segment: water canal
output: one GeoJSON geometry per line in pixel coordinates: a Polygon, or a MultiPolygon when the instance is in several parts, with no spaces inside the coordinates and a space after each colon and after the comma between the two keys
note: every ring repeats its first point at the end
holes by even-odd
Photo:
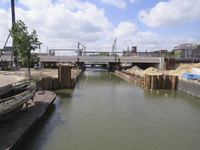
{"type": "Polygon", "coordinates": [[[167,90],[159,90],[159,94],[156,90],[146,90],[115,75],[106,71],[99,69],[87,69],[89,72],[89,78],[84,91],[83,89],[87,76],[87,71],[80,77],[75,89],[64,89],[55,91],[57,97],[50,109],[42,118],[19,147],[18,150],[93,150],[189,150],[199,150],[200,146],[200,101],[196,98],[188,95],[179,91],[167,90]],[[164,94],[168,94],[167,98],[164,94]]]}

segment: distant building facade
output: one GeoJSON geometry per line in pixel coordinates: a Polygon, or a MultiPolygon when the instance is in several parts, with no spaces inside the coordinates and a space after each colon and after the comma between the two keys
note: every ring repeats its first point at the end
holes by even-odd
{"type": "Polygon", "coordinates": [[[123,49],[123,55],[126,56],[132,56],[133,53],[137,53],[137,46],[132,46],[132,49],[130,51],[128,46],[127,48],[127,51],[124,51],[123,49]]]}
{"type": "Polygon", "coordinates": [[[182,58],[200,58],[200,43],[196,44],[195,42],[195,44],[191,43],[185,43],[181,44],[177,46],[175,46],[173,50],[174,50],[175,53],[179,53],[179,57],[182,58]]]}

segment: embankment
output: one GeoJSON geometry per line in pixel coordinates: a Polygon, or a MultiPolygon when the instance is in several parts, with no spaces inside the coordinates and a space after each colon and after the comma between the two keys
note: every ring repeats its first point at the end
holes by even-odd
{"type": "Polygon", "coordinates": [[[143,78],[131,75],[126,74],[119,71],[115,71],[115,73],[122,77],[127,79],[132,82],[133,82],[142,87],[146,87],[150,89],[174,89],[179,90],[188,94],[189,94],[198,98],[200,98],[200,84],[194,83],[192,81],[180,80],[179,81],[178,76],[160,75],[147,75],[143,78]]]}
{"type": "Polygon", "coordinates": [[[115,71],[115,73],[130,80],[130,81],[142,86],[146,87],[150,89],[174,89],[172,90],[178,89],[178,76],[162,75],[145,75],[144,78],[132,75],[133,74],[127,74],[119,71],[115,71]]]}
{"type": "Polygon", "coordinates": [[[192,82],[194,81],[189,81],[179,80],[178,89],[179,90],[183,92],[187,93],[198,98],[200,98],[200,84],[194,83],[192,82]]]}

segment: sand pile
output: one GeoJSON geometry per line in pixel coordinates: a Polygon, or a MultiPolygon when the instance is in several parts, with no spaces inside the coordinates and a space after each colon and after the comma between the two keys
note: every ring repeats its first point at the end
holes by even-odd
{"type": "Polygon", "coordinates": [[[144,71],[137,66],[135,66],[130,69],[128,69],[124,72],[128,73],[138,76],[142,73],[140,72],[142,72],[144,71]]]}
{"type": "Polygon", "coordinates": [[[191,69],[194,68],[198,68],[200,67],[200,63],[194,63],[196,64],[188,63],[190,64],[183,63],[179,63],[181,64],[176,64],[175,67],[177,69],[173,70],[162,70],[162,71],[152,67],[150,67],[145,70],[143,70],[136,66],[132,67],[132,68],[125,71],[127,73],[138,76],[143,77],[146,75],[144,74],[153,75],[175,75],[179,77],[179,79],[181,79],[184,72],[185,73],[191,73],[191,69]]]}

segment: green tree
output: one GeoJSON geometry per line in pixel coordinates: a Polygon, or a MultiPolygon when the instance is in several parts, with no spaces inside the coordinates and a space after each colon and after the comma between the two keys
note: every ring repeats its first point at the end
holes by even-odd
{"type": "MultiPolygon", "coordinates": [[[[33,67],[34,66],[37,61],[38,63],[38,57],[36,53],[31,53],[30,64],[29,62],[29,67],[33,67]]],[[[19,58],[23,61],[22,62],[23,65],[27,65],[26,59],[23,59],[19,58]]]]}
{"type": "Polygon", "coordinates": [[[154,52],[150,55],[153,57],[157,56],[156,55],[154,52]]]}
{"type": "Polygon", "coordinates": [[[107,52],[100,52],[99,54],[95,54],[95,56],[109,56],[109,53],[107,52]]]}
{"type": "Polygon", "coordinates": [[[167,57],[168,53],[167,55],[167,51],[165,51],[162,56],[165,57],[167,57]]]}
{"type": "Polygon", "coordinates": [[[120,56],[117,54],[112,54],[109,56],[120,56]]]}
{"type": "Polygon", "coordinates": [[[13,44],[14,50],[18,52],[19,54],[19,59],[21,59],[23,64],[23,65],[27,64],[27,66],[29,74],[30,74],[30,65],[31,65],[37,61],[37,54],[31,54],[31,51],[35,51],[35,49],[40,48],[41,43],[42,44],[39,40],[38,42],[38,35],[37,35],[35,30],[32,31],[29,35],[28,28],[23,21],[19,20],[15,23],[14,24],[12,30],[10,30],[11,37],[13,38],[13,44]]]}
{"type": "Polygon", "coordinates": [[[179,53],[181,52],[176,52],[174,55],[174,57],[179,58],[179,57],[182,58],[183,56],[184,55],[179,53]]]}
{"type": "Polygon", "coordinates": [[[174,50],[171,51],[171,53],[170,51],[168,55],[171,57],[175,54],[174,50]]]}

